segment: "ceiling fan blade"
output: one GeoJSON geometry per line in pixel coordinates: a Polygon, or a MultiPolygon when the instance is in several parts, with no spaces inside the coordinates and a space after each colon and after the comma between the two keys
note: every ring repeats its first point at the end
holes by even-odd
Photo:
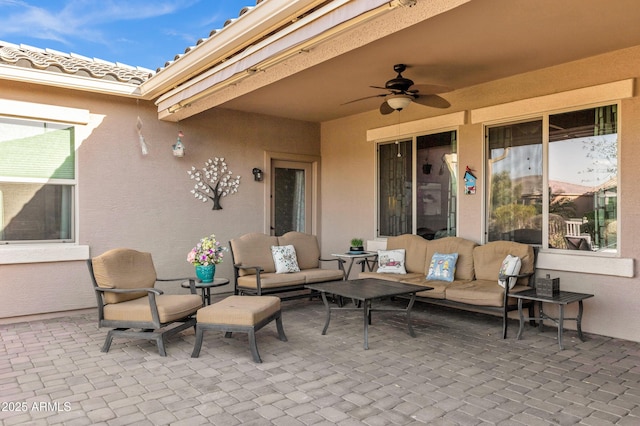
{"type": "Polygon", "coordinates": [[[384,101],[381,105],[379,109],[379,110],[382,115],[386,115],[391,113],[395,111],[387,102],[388,101],[384,101]]]}
{"type": "Polygon", "coordinates": [[[410,91],[415,92],[416,90],[425,95],[444,93],[452,91],[450,87],[438,85],[426,84],[415,84],[410,87],[410,91]]]}
{"type": "Polygon", "coordinates": [[[430,95],[415,95],[414,102],[425,106],[444,109],[450,107],[451,105],[447,100],[437,95],[432,94],[430,95]]]}
{"type": "Polygon", "coordinates": [[[341,106],[368,99],[372,98],[383,97],[387,96],[389,94],[379,94],[377,95],[373,95],[357,99],[353,100],[340,104],[341,106]]]}

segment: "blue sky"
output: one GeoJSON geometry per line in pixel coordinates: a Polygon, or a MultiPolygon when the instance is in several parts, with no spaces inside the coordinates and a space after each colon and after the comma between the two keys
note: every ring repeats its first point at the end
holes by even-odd
{"type": "Polygon", "coordinates": [[[195,45],[198,39],[208,37],[211,30],[222,28],[225,21],[230,18],[237,18],[240,10],[246,6],[255,6],[256,0],[42,0],[38,1],[24,0],[0,0],[0,41],[52,49],[67,53],[71,52],[85,56],[155,70],[185,51],[186,47],[195,45]]]}

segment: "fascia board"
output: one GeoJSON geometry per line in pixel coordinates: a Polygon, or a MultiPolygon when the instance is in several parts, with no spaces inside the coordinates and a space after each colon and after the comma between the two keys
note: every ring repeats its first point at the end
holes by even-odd
{"type": "Polygon", "coordinates": [[[32,84],[37,84],[104,94],[138,98],[140,97],[140,89],[139,85],[98,79],[94,78],[74,75],[69,75],[55,72],[31,69],[9,65],[0,64],[0,79],[22,82],[32,84]]]}
{"type": "Polygon", "coordinates": [[[140,86],[145,99],[153,99],[168,90],[201,73],[233,52],[245,47],[294,17],[301,11],[312,7],[323,2],[320,0],[270,0],[261,3],[248,13],[226,27],[218,33],[203,42],[194,49],[186,53],[177,61],[161,71],[140,86]]]}

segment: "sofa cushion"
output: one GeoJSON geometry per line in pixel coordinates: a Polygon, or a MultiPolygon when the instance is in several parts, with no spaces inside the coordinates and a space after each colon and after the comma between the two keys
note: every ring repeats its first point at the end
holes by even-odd
{"type": "MultiPolygon", "coordinates": [[[[465,282],[461,281],[452,283],[447,286],[445,290],[445,296],[447,300],[473,305],[484,306],[503,307],[504,289],[498,285],[495,280],[474,280],[465,282]]],[[[513,293],[530,289],[530,287],[517,285],[508,293],[513,293]]],[[[507,303],[511,306],[517,305],[517,299],[513,298],[509,298],[507,303]]]]}
{"type": "Polygon", "coordinates": [[[426,280],[429,280],[451,282],[454,280],[456,264],[458,257],[458,253],[452,253],[444,254],[435,252],[432,257],[426,278],[426,280]]]}
{"type": "Polygon", "coordinates": [[[293,245],[286,245],[284,246],[272,246],[271,249],[276,271],[275,272],[279,274],[284,273],[301,272],[297,262],[296,251],[293,245]]]}
{"type": "Polygon", "coordinates": [[[337,269],[329,269],[313,268],[311,269],[305,269],[301,271],[304,275],[306,284],[321,282],[342,280],[344,277],[344,271],[337,269]]]}
{"type": "Polygon", "coordinates": [[[420,276],[415,277],[408,279],[403,279],[401,282],[409,284],[433,288],[429,290],[420,291],[415,294],[418,296],[431,298],[438,299],[445,299],[445,288],[450,283],[443,281],[426,281],[421,273],[420,276]]]}
{"type": "MultiPolygon", "coordinates": [[[[530,245],[515,242],[505,241],[494,241],[474,248],[473,255],[476,279],[481,280],[489,280],[497,283],[500,269],[503,261],[508,254],[521,258],[521,265],[520,274],[529,274],[534,272],[534,254],[533,249],[530,245]]],[[[518,285],[528,285],[528,277],[518,279],[518,285]]]]}
{"type": "Polygon", "coordinates": [[[407,272],[405,268],[405,249],[395,249],[391,250],[378,250],[378,256],[377,258],[378,266],[377,273],[385,273],[406,274],[407,272]]]}
{"type": "Polygon", "coordinates": [[[416,279],[422,282],[426,281],[423,273],[410,273],[404,274],[386,273],[370,272],[366,271],[359,273],[358,278],[372,278],[381,279],[389,281],[393,281],[397,282],[409,280],[416,279]]]}
{"type": "Polygon", "coordinates": [[[446,237],[439,239],[430,241],[427,247],[424,274],[427,275],[429,266],[434,253],[458,253],[458,258],[456,263],[455,280],[471,280],[475,279],[473,252],[477,244],[473,241],[458,237],[446,237]]]}
{"type": "MultiPolygon", "coordinates": [[[[262,233],[249,233],[230,241],[234,264],[241,264],[247,266],[259,266],[263,268],[264,272],[268,273],[275,272],[275,266],[271,252],[271,246],[278,246],[278,238],[274,236],[270,236],[262,233]]],[[[249,269],[245,270],[241,269],[239,272],[239,276],[251,275],[255,275],[255,270],[249,269]]]]}
{"type": "MultiPolygon", "coordinates": [[[[151,254],[130,249],[122,248],[118,248],[107,251],[103,254],[92,259],[93,270],[97,285],[102,288],[120,289],[153,288],[157,278],[156,272],[153,263],[151,254]]],[[[147,296],[147,292],[123,294],[107,293],[104,296],[105,303],[110,304],[123,302],[147,296]]]]}
{"type": "Polygon", "coordinates": [[[301,270],[314,268],[318,268],[319,266],[320,251],[317,239],[315,235],[292,231],[285,234],[279,237],[277,236],[279,245],[294,245],[296,252],[298,264],[301,270]]]}
{"type": "MultiPolygon", "coordinates": [[[[261,279],[261,289],[269,289],[280,288],[303,284],[307,281],[304,272],[297,272],[286,274],[277,274],[273,272],[271,273],[261,273],[260,277],[261,279]]],[[[257,289],[256,275],[246,275],[237,278],[238,287],[253,289],[257,289]]]]}
{"type": "Polygon", "coordinates": [[[419,236],[411,234],[404,234],[402,235],[388,238],[386,248],[387,250],[400,249],[405,249],[405,269],[407,273],[420,273],[426,276],[425,269],[425,259],[428,241],[419,236]]]}

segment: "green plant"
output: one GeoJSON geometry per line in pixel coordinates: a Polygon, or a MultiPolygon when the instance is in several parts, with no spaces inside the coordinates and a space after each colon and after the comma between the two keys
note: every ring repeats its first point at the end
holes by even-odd
{"type": "Polygon", "coordinates": [[[359,238],[353,238],[350,243],[352,247],[362,247],[363,245],[363,240],[359,238]]]}

